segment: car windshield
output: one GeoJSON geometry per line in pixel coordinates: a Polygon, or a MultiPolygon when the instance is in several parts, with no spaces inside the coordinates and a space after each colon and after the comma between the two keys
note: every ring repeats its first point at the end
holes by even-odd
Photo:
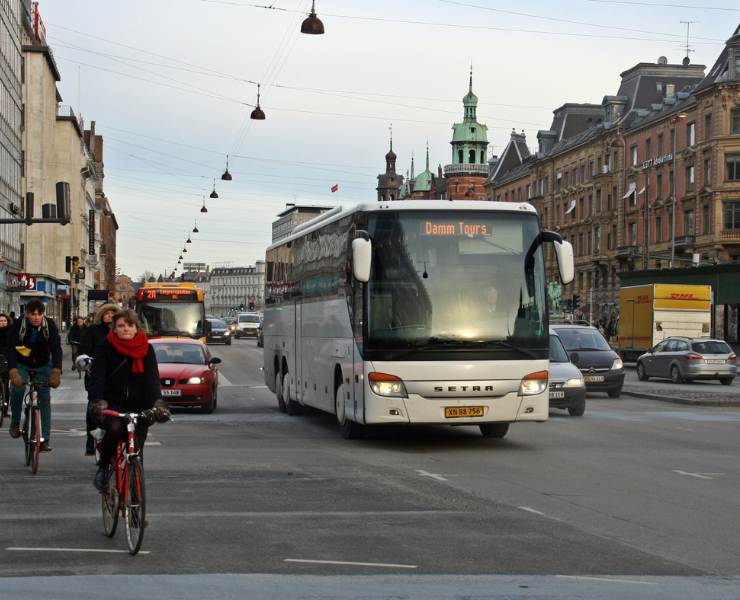
{"type": "Polygon", "coordinates": [[[708,340],[710,341],[694,342],[692,344],[692,350],[701,354],[728,354],[732,352],[731,348],[724,341],[716,340],[708,340]]]}
{"type": "Polygon", "coordinates": [[[550,335],[549,342],[549,358],[550,362],[559,363],[564,363],[571,362],[560,340],[554,335],[550,335]]]}
{"type": "Polygon", "coordinates": [[[212,328],[223,329],[227,328],[227,326],[225,322],[219,319],[212,319],[208,320],[210,321],[212,328]]]}
{"type": "Polygon", "coordinates": [[[238,319],[240,321],[238,322],[255,323],[259,323],[261,318],[257,315],[240,315],[238,319]]]}
{"type": "Polygon", "coordinates": [[[569,351],[586,351],[590,350],[595,351],[599,351],[612,350],[605,339],[596,329],[585,328],[566,328],[558,329],[557,333],[566,349],[569,351]]]}
{"type": "Polygon", "coordinates": [[[151,345],[153,346],[158,363],[191,364],[205,364],[205,356],[202,349],[197,345],[193,344],[171,343],[156,343],[151,345]]]}
{"type": "Polygon", "coordinates": [[[198,303],[174,303],[140,302],[137,305],[137,313],[141,321],[144,331],[150,336],[178,336],[199,337],[204,335],[203,305],[198,303]]]}

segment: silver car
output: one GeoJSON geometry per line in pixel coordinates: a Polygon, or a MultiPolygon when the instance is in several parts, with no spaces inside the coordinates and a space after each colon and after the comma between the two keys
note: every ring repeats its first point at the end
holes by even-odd
{"type": "Polygon", "coordinates": [[[567,409],[571,416],[581,416],[585,413],[586,390],[583,376],[578,368],[572,363],[560,340],[557,335],[551,334],[549,341],[549,406],[555,408],[567,409]]]}
{"type": "Polygon", "coordinates": [[[669,337],[639,357],[636,365],[638,378],[642,381],[647,381],[650,377],[669,378],[675,383],[696,380],[718,380],[724,385],[730,385],[737,374],[736,355],[728,344],[722,340],[706,338],[669,337]]]}

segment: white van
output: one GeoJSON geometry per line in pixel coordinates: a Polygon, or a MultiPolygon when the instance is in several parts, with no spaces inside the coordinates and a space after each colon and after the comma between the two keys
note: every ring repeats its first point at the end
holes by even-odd
{"type": "Polygon", "coordinates": [[[262,319],[261,315],[257,313],[239,313],[237,316],[237,322],[236,337],[257,337],[258,329],[262,319]]]}

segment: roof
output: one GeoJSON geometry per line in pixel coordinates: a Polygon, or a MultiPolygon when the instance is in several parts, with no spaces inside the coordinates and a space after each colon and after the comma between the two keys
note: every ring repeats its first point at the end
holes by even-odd
{"type": "Polygon", "coordinates": [[[294,206],[289,206],[277,215],[278,217],[282,217],[291,213],[292,212],[316,212],[320,210],[328,210],[332,208],[331,206],[315,205],[292,205],[294,206]]]}
{"type": "Polygon", "coordinates": [[[456,123],[452,125],[453,133],[453,137],[451,143],[463,142],[488,143],[487,136],[487,125],[474,121],[467,120],[461,123],[456,123]]]}
{"type": "Polygon", "coordinates": [[[519,134],[512,130],[509,142],[501,155],[488,179],[489,182],[496,181],[499,175],[504,175],[519,167],[530,157],[530,153],[526,143],[526,139],[523,133],[519,134]]]}
{"type": "Polygon", "coordinates": [[[705,78],[695,87],[695,92],[700,92],[711,87],[716,84],[723,83],[727,81],[740,81],[740,73],[735,73],[734,80],[732,76],[732,70],[730,67],[730,48],[734,48],[736,58],[740,52],[740,25],[738,25],[733,34],[726,42],[725,47],[705,78]]]}
{"type": "Polygon", "coordinates": [[[432,183],[434,178],[434,174],[428,169],[417,175],[414,181],[413,192],[430,191],[432,187],[432,183]]]}

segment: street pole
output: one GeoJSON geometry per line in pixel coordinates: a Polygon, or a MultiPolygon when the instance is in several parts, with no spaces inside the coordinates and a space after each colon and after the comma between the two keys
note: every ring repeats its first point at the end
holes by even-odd
{"type": "Polygon", "coordinates": [[[671,257],[669,267],[671,270],[674,266],[675,254],[675,226],[676,214],[675,216],[676,198],[676,127],[677,121],[673,122],[672,139],[672,167],[671,186],[672,190],[671,197],[672,206],[671,213],[671,257]]]}
{"type": "Polygon", "coordinates": [[[649,269],[649,167],[647,167],[643,170],[645,174],[644,199],[643,233],[644,241],[643,271],[649,269]]]}

